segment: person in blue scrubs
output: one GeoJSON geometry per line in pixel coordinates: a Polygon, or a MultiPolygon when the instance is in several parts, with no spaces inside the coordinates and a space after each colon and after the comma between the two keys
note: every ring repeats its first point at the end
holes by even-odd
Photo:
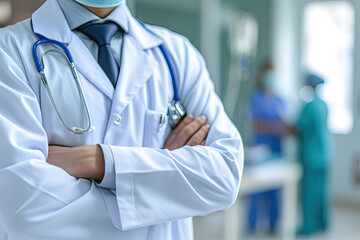
{"type": "MultiPolygon", "coordinates": [[[[271,62],[267,60],[262,67],[256,84],[256,88],[251,97],[250,106],[250,114],[253,127],[253,131],[251,143],[252,146],[265,145],[270,152],[272,158],[280,157],[282,153],[282,148],[281,143],[283,138],[287,132],[287,127],[282,118],[284,111],[284,102],[274,91],[275,80],[274,73],[274,68],[271,62]]],[[[273,190],[269,191],[250,195],[249,227],[250,231],[255,231],[257,219],[260,217],[269,217],[269,225],[271,233],[275,230],[278,217],[278,200],[279,190],[273,190]]]]}
{"type": "Polygon", "coordinates": [[[307,75],[306,85],[310,86],[313,90],[314,95],[313,100],[309,102],[304,106],[297,124],[297,128],[299,141],[299,155],[300,163],[303,168],[303,175],[301,183],[301,194],[303,222],[298,234],[303,234],[307,235],[326,230],[328,226],[328,208],[327,191],[328,189],[327,182],[329,163],[332,155],[331,140],[331,135],[327,126],[328,114],[328,109],[326,103],[318,97],[316,90],[319,85],[324,83],[323,79],[313,74],[307,75]]]}

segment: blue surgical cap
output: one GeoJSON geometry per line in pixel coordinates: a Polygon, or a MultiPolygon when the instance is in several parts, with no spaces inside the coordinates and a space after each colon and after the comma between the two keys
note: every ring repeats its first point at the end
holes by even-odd
{"type": "Polygon", "coordinates": [[[319,84],[323,84],[325,82],[324,79],[314,74],[308,74],[306,78],[306,84],[311,86],[315,86],[319,84]]]}

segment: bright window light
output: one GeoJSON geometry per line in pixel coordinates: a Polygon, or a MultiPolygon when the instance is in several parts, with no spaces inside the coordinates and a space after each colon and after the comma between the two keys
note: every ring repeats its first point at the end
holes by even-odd
{"type": "Polygon", "coordinates": [[[354,56],[354,38],[355,30],[354,26],[355,14],[353,5],[346,1],[331,1],[327,2],[315,2],[306,4],[304,10],[304,44],[303,53],[305,69],[313,72],[321,76],[327,81],[321,90],[321,95],[328,105],[329,111],[329,127],[332,132],[336,134],[347,134],[351,132],[353,128],[353,78],[354,56]]]}

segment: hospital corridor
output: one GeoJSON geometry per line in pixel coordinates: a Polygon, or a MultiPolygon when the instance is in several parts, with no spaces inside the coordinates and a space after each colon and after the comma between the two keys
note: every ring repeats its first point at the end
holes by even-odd
{"type": "Polygon", "coordinates": [[[171,240],[360,240],[360,0],[0,0],[0,240],[76,240],[80,239],[171,240]]]}

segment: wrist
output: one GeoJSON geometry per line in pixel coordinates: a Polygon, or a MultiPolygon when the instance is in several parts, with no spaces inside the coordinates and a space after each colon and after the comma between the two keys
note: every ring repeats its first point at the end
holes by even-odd
{"type": "Polygon", "coordinates": [[[99,146],[101,145],[94,145],[95,155],[95,159],[92,159],[95,161],[96,169],[94,172],[94,176],[93,179],[98,181],[101,182],[104,177],[105,173],[105,164],[104,155],[101,147],[99,146]]]}
{"type": "Polygon", "coordinates": [[[82,178],[93,179],[99,181],[103,180],[105,164],[104,163],[104,159],[101,147],[97,145],[85,145],[76,148],[76,153],[78,161],[76,161],[74,168],[77,168],[76,173],[77,172],[79,177],[82,178]]]}

